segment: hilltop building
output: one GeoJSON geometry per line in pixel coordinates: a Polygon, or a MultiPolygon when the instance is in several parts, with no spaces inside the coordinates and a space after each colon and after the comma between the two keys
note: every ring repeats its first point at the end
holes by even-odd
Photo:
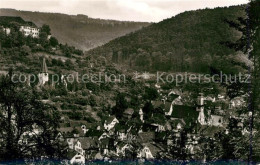
{"type": "Polygon", "coordinates": [[[36,27],[30,26],[22,26],[21,25],[20,30],[25,36],[29,36],[29,35],[33,37],[34,38],[38,38],[39,36],[40,29],[36,27]]]}
{"type": "Polygon", "coordinates": [[[24,20],[20,17],[4,16],[0,16],[0,25],[5,28],[3,29],[8,36],[12,30],[9,28],[13,22],[18,23],[20,26],[19,32],[20,30],[25,36],[29,36],[29,35],[33,37],[34,38],[38,38],[39,36],[40,29],[38,28],[37,27],[33,22],[29,22],[24,20]]]}

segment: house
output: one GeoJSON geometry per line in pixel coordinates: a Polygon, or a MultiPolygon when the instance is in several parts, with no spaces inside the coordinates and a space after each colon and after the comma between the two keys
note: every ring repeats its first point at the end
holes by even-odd
{"type": "Polygon", "coordinates": [[[75,138],[67,138],[66,140],[70,149],[73,150],[74,150],[74,144],[76,140],[75,138]]]}
{"type": "Polygon", "coordinates": [[[102,151],[101,154],[104,155],[108,155],[110,150],[111,150],[110,145],[110,139],[108,138],[103,138],[105,139],[101,139],[100,142],[100,151],[102,151]]]}
{"type": "Polygon", "coordinates": [[[104,132],[99,138],[98,140],[105,139],[105,138],[109,138],[110,136],[108,133],[104,132]]]}
{"type": "Polygon", "coordinates": [[[243,106],[245,103],[245,101],[243,97],[236,97],[232,99],[231,98],[229,105],[229,109],[239,108],[243,106]]]}
{"type": "Polygon", "coordinates": [[[173,106],[173,102],[166,102],[164,106],[165,115],[167,116],[171,116],[173,109],[172,110],[173,106]]]}
{"type": "Polygon", "coordinates": [[[223,110],[221,110],[221,107],[216,107],[214,111],[213,112],[209,111],[210,112],[210,116],[208,120],[208,125],[212,126],[216,126],[223,127],[224,121],[224,115],[225,115],[223,110]]]}
{"type": "Polygon", "coordinates": [[[123,116],[124,118],[131,119],[134,112],[134,109],[130,108],[128,108],[124,111],[123,116]]]}
{"type": "Polygon", "coordinates": [[[125,155],[126,150],[130,148],[131,147],[130,144],[128,144],[124,142],[120,142],[117,144],[116,151],[117,155],[120,155],[124,157],[125,155]]]}
{"type": "Polygon", "coordinates": [[[81,143],[82,148],[85,152],[85,158],[88,159],[94,159],[94,156],[99,149],[99,143],[98,138],[92,137],[83,137],[78,139],[81,143]]]}
{"type": "Polygon", "coordinates": [[[77,154],[70,160],[70,164],[83,164],[81,165],[85,164],[85,157],[84,156],[80,154],[77,154]]]}
{"type": "Polygon", "coordinates": [[[40,29],[34,26],[33,26],[23,25],[25,26],[20,26],[19,32],[20,30],[25,36],[29,36],[29,35],[33,37],[34,38],[39,38],[40,29]]]}
{"type": "Polygon", "coordinates": [[[127,129],[126,131],[123,127],[122,129],[117,130],[117,134],[116,132],[117,136],[118,140],[119,140],[123,141],[127,139],[127,129]]]}
{"type": "Polygon", "coordinates": [[[58,129],[60,133],[61,132],[65,137],[72,137],[76,138],[77,137],[81,137],[85,136],[84,130],[80,127],[62,127],[58,129]]]}
{"type": "Polygon", "coordinates": [[[84,144],[84,141],[80,140],[77,140],[74,145],[74,150],[81,155],[85,156],[85,152],[83,148],[82,149],[82,144],[84,144]]]}
{"type": "Polygon", "coordinates": [[[155,159],[158,155],[161,150],[159,147],[153,144],[149,143],[145,143],[144,145],[143,143],[143,149],[140,150],[137,156],[139,158],[143,158],[148,160],[151,159],[155,159]]]}
{"type": "Polygon", "coordinates": [[[170,122],[172,130],[174,130],[179,131],[183,129],[186,124],[184,120],[182,119],[172,119],[170,122]]]}
{"type": "Polygon", "coordinates": [[[110,116],[106,121],[105,119],[104,128],[108,131],[115,127],[116,124],[119,123],[119,122],[115,116],[110,116]]]}

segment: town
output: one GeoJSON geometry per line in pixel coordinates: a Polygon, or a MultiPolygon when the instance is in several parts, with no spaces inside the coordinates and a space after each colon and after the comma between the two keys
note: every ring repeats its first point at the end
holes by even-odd
{"type": "MultiPolygon", "coordinates": [[[[236,8],[244,12],[244,6],[199,10],[184,13],[157,23],[119,22],[121,21],[94,19],[84,15],[72,15],[50,14],[47,18],[53,18],[49,25],[44,22],[45,16],[40,17],[41,13],[36,12],[30,13],[38,17],[32,22],[28,14],[23,16],[0,16],[0,128],[0,163],[8,164],[10,160],[17,164],[34,164],[34,162],[47,162],[52,161],[58,164],[81,164],[96,163],[157,164],[197,162],[201,164],[209,162],[228,161],[233,160],[237,161],[258,160],[260,153],[260,146],[258,126],[260,127],[257,110],[258,86],[257,71],[251,74],[253,63],[249,53],[231,49],[241,47],[221,40],[228,39],[238,42],[239,35],[227,28],[235,25],[236,29],[244,29],[228,19],[222,20],[225,15],[230,19],[240,14],[236,8]],[[89,41],[85,42],[75,31],[79,29],[89,32],[94,29],[101,32],[104,26],[108,26],[114,33],[120,33],[119,39],[112,35],[101,39],[94,35],[89,36],[99,44],[94,45],[89,41]],[[86,47],[95,49],[83,50],[79,49],[78,42],[90,43],[86,47]],[[56,16],[64,18],[64,22],[70,20],[60,27],[55,21],[56,16]],[[222,35],[231,31],[235,37],[222,35]],[[230,81],[222,75],[226,73],[230,75],[230,81]],[[68,31],[63,31],[64,26],[71,26],[68,31]],[[190,80],[181,76],[196,76],[190,80]],[[71,38],[69,45],[66,38],[69,34],[71,38]],[[216,19],[210,18],[216,14],[216,19]],[[209,77],[199,77],[206,74],[209,77]],[[64,34],[58,35],[61,30],[64,34]]],[[[240,16],[236,21],[246,22],[240,16]]],[[[245,42],[244,35],[241,40],[245,42]]],[[[106,30],[103,34],[109,34],[106,30]]]]}

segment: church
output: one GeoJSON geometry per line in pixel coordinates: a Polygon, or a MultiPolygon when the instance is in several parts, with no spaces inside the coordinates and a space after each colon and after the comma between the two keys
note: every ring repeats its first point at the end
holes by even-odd
{"type": "Polygon", "coordinates": [[[42,86],[46,84],[49,80],[48,68],[47,67],[45,58],[43,58],[41,71],[38,75],[38,77],[39,81],[38,86],[42,86]]]}

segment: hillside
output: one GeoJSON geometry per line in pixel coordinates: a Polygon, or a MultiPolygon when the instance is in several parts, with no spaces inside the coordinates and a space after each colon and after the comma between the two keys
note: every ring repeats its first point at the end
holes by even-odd
{"type": "Polygon", "coordinates": [[[83,50],[87,50],[104,44],[111,40],[137,30],[150,24],[149,23],[135,22],[128,22],[109,20],[96,19],[90,18],[85,15],[70,15],[55,13],[47,13],[24,11],[20,11],[12,9],[0,9],[0,16],[18,16],[22,18],[26,21],[34,22],[37,26],[41,26],[45,24],[49,25],[52,30],[52,35],[58,38],[61,43],[67,43],[78,48],[83,50]]]}
{"type": "Polygon", "coordinates": [[[232,30],[224,20],[233,20],[244,15],[244,6],[234,6],[232,7],[218,8],[184,12],[174,17],[162,21],[125,36],[116,39],[102,46],[89,51],[89,55],[103,55],[109,60],[132,69],[136,69],[150,71],[170,71],[181,72],[186,71],[207,73],[213,70],[232,72],[242,71],[245,66],[244,62],[248,62],[241,58],[241,54],[234,55],[234,52],[220,43],[224,41],[236,41],[241,34],[234,30],[232,30]]]}

